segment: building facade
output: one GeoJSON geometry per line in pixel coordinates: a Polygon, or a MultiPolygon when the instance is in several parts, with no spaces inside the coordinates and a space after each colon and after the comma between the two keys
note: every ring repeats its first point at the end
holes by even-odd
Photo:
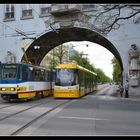
{"type": "MultiPolygon", "coordinates": [[[[84,5],[68,4],[34,4],[1,4],[0,7],[0,62],[6,62],[9,56],[9,52],[14,57],[8,60],[11,61],[19,62],[22,60],[24,52],[22,51],[25,50],[25,52],[34,41],[34,38],[43,38],[43,35],[48,37],[41,40],[41,44],[43,41],[46,46],[47,42],[49,45],[48,47],[55,44],[60,45],[68,41],[89,41],[93,42],[98,43],[102,45],[106,44],[107,49],[115,54],[120,58],[122,64],[123,76],[123,80],[129,79],[132,87],[132,92],[138,92],[140,88],[139,56],[138,54],[136,59],[135,60],[129,52],[132,48],[131,45],[136,43],[138,53],[139,54],[140,46],[140,25],[138,19],[135,23],[131,21],[135,20],[133,19],[124,21],[118,30],[112,30],[107,36],[99,35],[88,25],[94,25],[94,12],[101,9],[97,9],[96,5],[88,4],[84,5]],[[67,36],[65,40],[61,42],[60,39],[56,40],[57,35],[55,32],[53,40],[50,32],[56,28],[60,28],[64,29],[64,35],[62,32],[62,36],[67,36]],[[69,34],[66,34],[67,30],[65,31],[66,28],[70,28],[72,26],[75,28],[69,32],[73,34],[71,38],[69,34]],[[53,29],[51,25],[52,21],[55,23],[53,29]],[[90,32],[90,31],[93,32],[93,38],[90,32]]],[[[31,47],[29,52],[34,52],[37,48],[37,46],[33,46],[35,47],[31,47]]],[[[35,40],[37,41],[33,44],[38,45],[40,40],[35,40]]],[[[130,11],[125,10],[122,14],[126,14],[130,11]]],[[[42,50],[42,54],[38,54],[44,56],[43,52],[42,50]]],[[[50,47],[48,50],[52,49],[50,47]]]]}

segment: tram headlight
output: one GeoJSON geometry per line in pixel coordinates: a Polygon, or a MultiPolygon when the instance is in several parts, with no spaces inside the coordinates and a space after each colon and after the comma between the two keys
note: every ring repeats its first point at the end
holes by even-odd
{"type": "Polygon", "coordinates": [[[15,91],[15,88],[11,87],[10,89],[11,91],[15,91]]]}
{"type": "Polygon", "coordinates": [[[5,91],[7,89],[5,88],[1,88],[2,91],[5,91]]]}

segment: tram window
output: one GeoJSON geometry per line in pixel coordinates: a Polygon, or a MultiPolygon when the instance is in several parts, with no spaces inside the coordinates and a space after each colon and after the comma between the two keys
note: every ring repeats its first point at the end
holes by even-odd
{"type": "Polygon", "coordinates": [[[45,70],[42,69],[40,72],[40,80],[45,80],[45,70]]]}
{"type": "Polygon", "coordinates": [[[27,81],[28,77],[28,68],[25,66],[23,66],[22,69],[22,80],[23,80],[27,81]]]}
{"type": "Polygon", "coordinates": [[[16,74],[11,72],[5,73],[7,72],[4,72],[3,77],[3,79],[15,79],[16,78],[16,74]]]}
{"type": "Polygon", "coordinates": [[[16,65],[18,66],[17,73],[17,77],[20,81],[22,78],[22,65],[16,65]]]}
{"type": "Polygon", "coordinates": [[[29,78],[27,78],[31,81],[35,80],[34,79],[34,75],[35,71],[33,67],[30,68],[29,66],[29,78]]]}
{"type": "Polygon", "coordinates": [[[75,85],[75,81],[74,76],[76,74],[75,71],[76,73],[75,69],[69,69],[71,68],[67,69],[62,69],[64,68],[60,69],[56,69],[56,73],[57,71],[56,76],[56,85],[65,86],[70,86],[75,85]]]}
{"type": "Polygon", "coordinates": [[[80,86],[84,86],[84,72],[81,70],[79,70],[79,82],[80,86]]]}
{"type": "Polygon", "coordinates": [[[73,84],[75,84],[73,85],[78,84],[78,70],[75,70],[74,73],[74,79],[73,84]]]}
{"type": "Polygon", "coordinates": [[[84,85],[86,89],[87,87],[88,82],[87,84],[88,80],[87,82],[88,75],[87,72],[84,72],[84,85]]]}
{"type": "Polygon", "coordinates": [[[3,68],[2,78],[5,79],[12,79],[10,80],[15,79],[16,79],[16,73],[17,69],[16,65],[4,65],[3,68]]]}
{"type": "Polygon", "coordinates": [[[40,71],[36,69],[35,71],[34,80],[40,80],[40,71]]]}
{"type": "Polygon", "coordinates": [[[50,80],[50,72],[48,71],[46,71],[45,75],[45,79],[48,83],[50,80]]]}

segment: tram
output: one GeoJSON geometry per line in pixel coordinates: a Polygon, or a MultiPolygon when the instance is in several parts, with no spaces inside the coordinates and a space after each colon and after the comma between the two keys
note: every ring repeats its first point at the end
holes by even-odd
{"type": "Polygon", "coordinates": [[[2,98],[9,101],[12,99],[30,99],[36,97],[42,98],[42,97],[50,95],[53,93],[54,77],[51,75],[54,75],[55,71],[44,67],[31,65],[32,64],[17,63],[11,64],[3,63],[1,64],[0,65],[0,93],[2,98]]]}
{"type": "Polygon", "coordinates": [[[55,68],[56,72],[56,79],[54,87],[54,95],[53,93],[54,98],[78,98],[83,96],[93,91],[97,90],[97,85],[96,81],[97,77],[97,74],[87,69],[76,64],[73,64],[70,63],[66,64],[60,64],[55,68]]]}

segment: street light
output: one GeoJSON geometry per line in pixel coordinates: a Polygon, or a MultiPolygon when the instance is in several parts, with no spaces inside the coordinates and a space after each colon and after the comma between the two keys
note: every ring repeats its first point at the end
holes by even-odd
{"type": "Polygon", "coordinates": [[[35,48],[36,50],[41,48],[39,47],[41,46],[34,46],[34,50],[35,48]]]}
{"type": "MultiPolygon", "coordinates": [[[[86,56],[85,59],[86,59],[86,63],[84,64],[86,67],[87,62],[87,58],[88,54],[84,54],[83,51],[80,55],[82,58],[82,56],[86,56]]],[[[86,44],[86,47],[88,47],[88,44],[86,44]]]]}
{"type": "Polygon", "coordinates": [[[68,62],[70,62],[70,58],[74,55],[75,51],[73,48],[75,47],[75,45],[74,47],[71,43],[69,47],[68,45],[68,62]]]}
{"type": "MultiPolygon", "coordinates": [[[[81,57],[85,55],[86,56],[86,60],[87,62],[87,58],[88,54],[84,54],[83,51],[80,55],[81,57]]],[[[86,44],[86,47],[88,47],[88,44],[86,44]]]]}
{"type": "Polygon", "coordinates": [[[86,61],[87,59],[88,54],[81,53],[80,55],[81,57],[85,55],[86,57],[86,61]]]}
{"type": "Polygon", "coordinates": [[[81,56],[86,56],[85,60],[86,58],[86,61],[84,64],[84,68],[86,66],[87,62],[87,58],[88,54],[81,53],[80,55],[82,59],[83,57],[81,56]]]}

